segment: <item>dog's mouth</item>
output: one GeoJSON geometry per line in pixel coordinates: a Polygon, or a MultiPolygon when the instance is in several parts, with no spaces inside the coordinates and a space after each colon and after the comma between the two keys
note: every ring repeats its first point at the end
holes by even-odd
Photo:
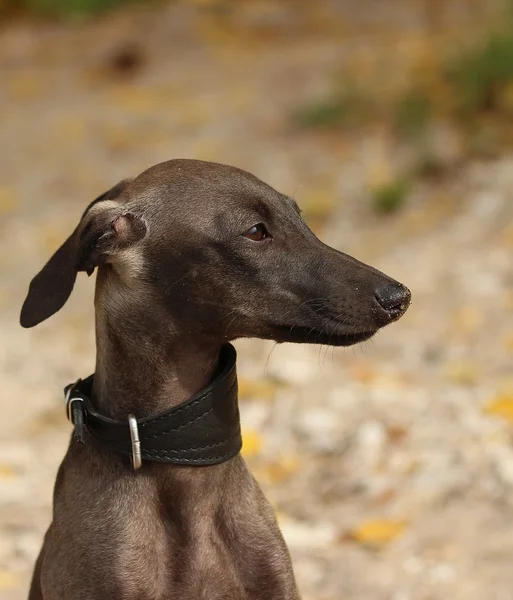
{"type": "Polygon", "coordinates": [[[278,335],[274,337],[277,341],[284,342],[307,343],[334,346],[350,346],[370,339],[378,330],[344,334],[335,333],[319,329],[297,326],[278,325],[273,328],[278,335]]]}

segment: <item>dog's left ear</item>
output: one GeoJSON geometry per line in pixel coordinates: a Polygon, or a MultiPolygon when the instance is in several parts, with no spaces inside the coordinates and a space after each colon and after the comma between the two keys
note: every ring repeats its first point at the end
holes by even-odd
{"type": "Polygon", "coordinates": [[[33,279],[21,311],[20,322],[23,327],[32,327],[47,319],[63,307],[72,292],[78,271],[84,271],[91,275],[97,266],[114,258],[117,251],[128,247],[143,237],[146,232],[146,228],[140,217],[123,210],[123,205],[115,200],[127,186],[128,181],[123,181],[91,203],[86,210],[76,228],[70,236],[55,253],[39,273],[33,279]]]}

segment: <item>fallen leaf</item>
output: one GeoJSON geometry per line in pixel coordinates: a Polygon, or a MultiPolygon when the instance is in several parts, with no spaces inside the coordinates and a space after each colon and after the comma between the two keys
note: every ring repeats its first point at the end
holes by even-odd
{"type": "Polygon", "coordinates": [[[0,569],[0,589],[10,589],[18,587],[21,585],[21,581],[19,577],[15,573],[8,571],[4,569],[0,569]]]}
{"type": "Polygon", "coordinates": [[[288,479],[299,470],[301,462],[298,457],[289,456],[277,461],[272,461],[260,466],[254,470],[255,476],[261,481],[273,484],[280,483],[288,479]]]}
{"type": "Polygon", "coordinates": [[[513,225],[508,225],[503,231],[501,236],[500,241],[504,246],[509,247],[513,247],[513,225]]]}
{"type": "Polygon", "coordinates": [[[344,538],[364,544],[380,545],[388,543],[400,536],[404,532],[406,525],[404,521],[389,520],[383,519],[371,519],[364,522],[354,530],[344,535],[344,538]]]}
{"type": "Polygon", "coordinates": [[[501,303],[503,308],[508,311],[513,311],[513,291],[505,291],[501,296],[501,303]]]}
{"type": "Polygon", "coordinates": [[[389,441],[393,444],[399,444],[405,439],[408,434],[408,430],[406,428],[399,425],[392,425],[387,428],[387,433],[389,441]]]}
{"type": "Polygon", "coordinates": [[[0,187],[0,214],[6,214],[14,211],[18,207],[19,203],[19,198],[16,192],[12,188],[6,187],[0,187]]]}
{"type": "Polygon", "coordinates": [[[383,505],[388,503],[392,500],[397,496],[397,490],[390,488],[386,488],[374,497],[374,502],[378,505],[383,505]]]}
{"type": "Polygon", "coordinates": [[[238,379],[238,391],[240,399],[249,398],[259,398],[268,400],[274,398],[276,391],[276,385],[268,381],[240,378],[238,379]]]}
{"type": "Polygon", "coordinates": [[[513,394],[504,394],[498,396],[489,403],[484,409],[484,413],[487,414],[501,417],[502,418],[513,424],[513,394]]]}
{"type": "Polygon", "coordinates": [[[472,333],[479,329],[483,322],[483,314],[481,309],[475,306],[470,305],[466,305],[457,310],[451,318],[451,328],[459,332],[468,333],[472,333]]]}
{"type": "Polygon", "coordinates": [[[513,352],[513,333],[510,333],[506,338],[506,344],[505,342],[506,348],[509,352],[513,352]]]}
{"type": "Polygon", "coordinates": [[[463,361],[456,361],[448,364],[446,368],[446,376],[455,383],[466,385],[473,385],[477,383],[481,375],[479,368],[474,363],[463,361]]]}
{"type": "Polygon", "coordinates": [[[241,454],[246,458],[250,458],[256,456],[261,452],[262,444],[262,440],[260,434],[253,430],[245,430],[242,435],[243,443],[241,454]]]}
{"type": "Polygon", "coordinates": [[[358,362],[350,367],[350,371],[352,378],[356,380],[364,383],[368,383],[372,381],[376,378],[377,374],[375,369],[369,364],[361,362],[358,362]]]}
{"type": "Polygon", "coordinates": [[[16,470],[11,465],[4,463],[0,463],[0,478],[1,480],[13,478],[16,474],[16,470]]]}

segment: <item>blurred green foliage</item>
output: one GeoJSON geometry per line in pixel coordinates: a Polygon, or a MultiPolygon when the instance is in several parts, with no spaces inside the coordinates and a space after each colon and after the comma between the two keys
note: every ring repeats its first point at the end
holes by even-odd
{"type": "Polygon", "coordinates": [[[372,109],[370,96],[364,93],[355,86],[348,84],[342,91],[338,90],[324,98],[315,100],[300,107],[294,114],[294,121],[298,126],[306,128],[320,128],[318,129],[337,127],[347,128],[363,124],[367,119],[372,109]]]}
{"type": "Polygon", "coordinates": [[[425,91],[418,89],[413,89],[408,91],[398,100],[397,104],[394,108],[394,116],[396,128],[400,134],[408,138],[414,138],[422,135],[433,115],[434,108],[432,100],[425,91]]]}
{"type": "Polygon", "coordinates": [[[370,91],[366,93],[357,83],[345,75],[344,93],[336,91],[299,109],[295,115],[295,120],[301,127],[322,128],[342,128],[384,118],[392,124],[399,135],[407,139],[420,140],[432,119],[447,118],[470,130],[482,116],[513,114],[513,9],[505,11],[498,27],[489,26],[479,44],[476,40],[473,46],[458,50],[454,53],[450,44],[432,49],[434,69],[429,75],[429,84],[424,83],[425,74],[421,68],[416,76],[412,76],[410,86],[376,102],[373,81],[368,81],[367,87],[370,91]]]}
{"type": "Polygon", "coordinates": [[[372,200],[374,208],[378,213],[384,214],[388,214],[398,211],[405,203],[411,186],[408,177],[399,178],[375,188],[372,191],[372,200]]]}
{"type": "Polygon", "coordinates": [[[455,60],[448,68],[448,74],[456,95],[456,109],[459,115],[465,118],[471,117],[477,113],[498,110],[503,106],[502,100],[506,89],[513,81],[513,21],[504,33],[491,33],[481,47],[463,54],[455,60]]]}
{"type": "Polygon", "coordinates": [[[1,3],[1,11],[5,13],[23,11],[38,16],[54,16],[66,18],[77,17],[100,13],[130,2],[132,0],[7,0],[1,3]]]}
{"type": "Polygon", "coordinates": [[[477,38],[465,40],[466,45],[455,46],[450,37],[445,37],[445,43],[433,45],[428,36],[415,64],[411,62],[411,69],[395,88],[389,87],[387,93],[376,98],[383,74],[379,70],[368,75],[364,89],[357,71],[352,79],[348,73],[343,73],[344,92],[340,93],[340,86],[326,96],[300,108],[295,115],[295,123],[303,128],[339,130],[348,130],[378,123],[407,143],[412,151],[410,169],[395,179],[374,189],[371,194],[371,202],[376,211],[383,214],[392,213],[403,206],[414,181],[420,178],[440,178],[466,158],[477,157],[487,159],[495,156],[505,148],[513,148],[513,126],[509,123],[513,112],[513,1],[495,22],[484,25],[477,38]],[[461,154],[455,159],[447,159],[443,149],[433,147],[433,132],[440,123],[457,133],[456,138],[460,140],[461,154]]]}

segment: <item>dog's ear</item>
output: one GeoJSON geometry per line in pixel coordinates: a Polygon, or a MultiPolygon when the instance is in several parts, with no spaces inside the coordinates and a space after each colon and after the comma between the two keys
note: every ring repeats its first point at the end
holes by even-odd
{"type": "Polygon", "coordinates": [[[130,181],[124,180],[95,200],[88,206],[76,228],[70,236],[54,254],[43,268],[33,279],[21,311],[20,322],[23,327],[32,327],[47,319],[63,307],[72,292],[78,271],[84,271],[91,275],[97,266],[115,256],[117,250],[126,248],[143,237],[146,232],[146,227],[139,217],[123,209],[123,205],[115,200],[126,187],[130,181]]]}

